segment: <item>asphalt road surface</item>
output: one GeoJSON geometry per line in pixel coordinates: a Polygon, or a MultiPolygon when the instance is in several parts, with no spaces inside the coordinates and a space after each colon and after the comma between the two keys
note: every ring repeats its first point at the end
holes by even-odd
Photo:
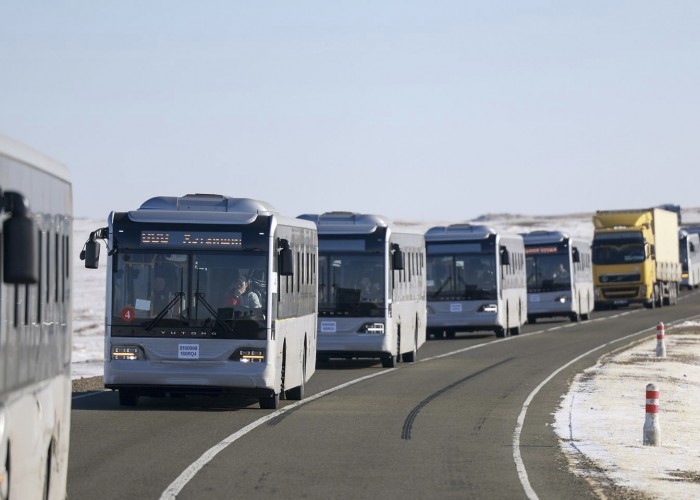
{"type": "MultiPolygon", "coordinates": [[[[587,481],[570,473],[551,425],[560,400],[573,376],[594,364],[598,357],[641,337],[655,335],[656,324],[699,317],[700,293],[685,293],[677,306],[651,310],[635,307],[593,313],[591,321],[545,320],[524,327],[522,335],[499,340],[492,334],[458,334],[454,339],[430,340],[419,350],[417,363],[401,363],[397,369],[386,369],[372,360],[333,361],[319,368],[306,387],[306,400],[299,402],[284,401],[281,411],[261,410],[256,401],[218,398],[141,398],[136,408],[120,408],[116,393],[109,392],[73,399],[68,486],[69,499],[156,499],[301,498],[318,499],[339,498],[425,499],[472,498],[599,498],[587,481]]],[[[624,491],[609,490],[608,497],[627,497],[624,491]]]]}

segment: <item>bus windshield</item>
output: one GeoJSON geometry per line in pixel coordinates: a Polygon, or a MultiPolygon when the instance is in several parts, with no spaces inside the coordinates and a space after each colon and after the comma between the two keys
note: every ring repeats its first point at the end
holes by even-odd
{"type": "Polygon", "coordinates": [[[319,256],[319,316],[380,317],[384,315],[385,303],[385,270],[383,254],[367,254],[334,253],[319,256]]]}
{"type": "Polygon", "coordinates": [[[568,254],[564,253],[551,253],[549,254],[530,254],[526,256],[527,268],[527,288],[529,292],[541,293],[555,291],[566,291],[571,289],[571,280],[569,270],[569,263],[568,254]]]}
{"type": "Polygon", "coordinates": [[[231,336],[234,329],[232,325],[238,320],[255,321],[255,327],[249,324],[247,329],[257,330],[264,327],[267,306],[266,275],[266,256],[263,252],[229,253],[205,252],[188,252],[170,253],[121,251],[115,256],[112,280],[112,326],[139,327],[148,332],[159,328],[186,327],[208,330],[222,337],[231,336]]]}
{"type": "Polygon", "coordinates": [[[429,279],[427,283],[427,292],[429,300],[497,300],[497,288],[495,255],[473,254],[457,254],[455,255],[440,255],[428,256],[427,261],[429,279]]]}

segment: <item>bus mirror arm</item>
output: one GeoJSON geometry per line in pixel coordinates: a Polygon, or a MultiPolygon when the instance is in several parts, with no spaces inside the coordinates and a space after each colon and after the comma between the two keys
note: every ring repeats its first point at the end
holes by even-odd
{"type": "MultiPolygon", "coordinates": [[[[80,254],[80,259],[85,261],[85,267],[91,269],[97,269],[99,265],[99,259],[100,249],[99,244],[96,240],[98,238],[106,241],[108,238],[108,228],[104,227],[91,232],[80,254]]],[[[108,251],[108,256],[112,256],[117,250],[116,239],[113,248],[108,251]]]]}

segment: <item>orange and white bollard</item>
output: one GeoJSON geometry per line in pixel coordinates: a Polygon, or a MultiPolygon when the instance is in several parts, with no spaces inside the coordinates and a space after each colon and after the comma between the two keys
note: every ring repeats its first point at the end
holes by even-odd
{"type": "Polygon", "coordinates": [[[656,446],[660,446],[660,427],[658,419],[659,407],[659,389],[653,384],[648,384],[646,387],[646,414],[643,432],[643,445],[656,446]]]}
{"type": "Polygon", "coordinates": [[[661,321],[657,326],[657,332],[656,337],[657,341],[656,350],[656,358],[666,358],[665,334],[665,330],[664,325],[661,321]]]}

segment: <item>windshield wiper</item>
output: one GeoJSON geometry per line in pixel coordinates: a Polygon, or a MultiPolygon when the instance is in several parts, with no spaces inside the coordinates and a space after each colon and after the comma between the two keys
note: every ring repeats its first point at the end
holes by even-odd
{"type": "Polygon", "coordinates": [[[441,292],[452,280],[452,276],[450,275],[440,287],[437,291],[434,292],[433,297],[438,297],[441,292]]]}
{"type": "Polygon", "coordinates": [[[214,317],[216,324],[220,325],[229,333],[233,334],[233,329],[227,324],[218,317],[218,313],[214,309],[206,300],[203,293],[195,292],[194,297],[200,301],[210,313],[214,317]]]}
{"type": "Polygon", "coordinates": [[[170,310],[178,301],[180,299],[184,296],[184,292],[176,292],[173,298],[158,314],[145,328],[148,332],[155,327],[158,322],[160,322],[170,310]]]}

